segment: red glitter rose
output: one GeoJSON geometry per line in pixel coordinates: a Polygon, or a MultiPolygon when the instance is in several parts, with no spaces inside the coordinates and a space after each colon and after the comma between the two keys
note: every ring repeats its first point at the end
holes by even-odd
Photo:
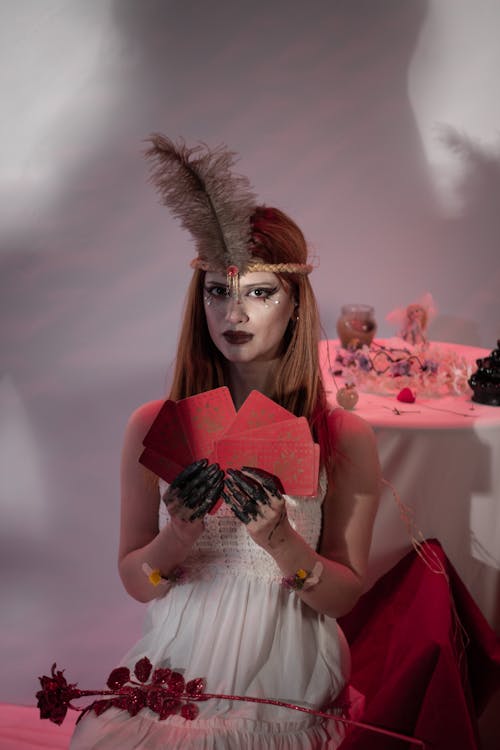
{"type": "Polygon", "coordinates": [[[64,677],[63,671],[56,671],[56,664],[54,663],[51,670],[51,676],[43,676],[39,678],[42,689],[36,693],[37,703],[40,713],[40,718],[47,719],[60,726],[64,720],[69,706],[72,699],[79,696],[79,691],[75,690],[76,684],[69,684],[64,677]]]}
{"type": "Polygon", "coordinates": [[[108,690],[79,690],[76,684],[68,684],[62,671],[56,669],[56,663],[52,667],[51,675],[38,678],[42,688],[37,694],[40,717],[49,719],[57,724],[62,724],[69,707],[81,712],[78,721],[92,709],[98,717],[109,708],[114,707],[128,712],[130,716],[134,716],[146,707],[158,715],[160,720],[175,714],[179,714],[188,720],[194,720],[198,714],[198,708],[192,701],[207,700],[205,693],[205,679],[195,678],[187,683],[181,673],[167,668],[154,668],[148,658],[144,657],[135,664],[132,676],[128,667],[119,667],[111,671],[107,681],[108,690]],[[71,706],[71,699],[91,696],[110,696],[98,699],[84,708],[71,706]]]}

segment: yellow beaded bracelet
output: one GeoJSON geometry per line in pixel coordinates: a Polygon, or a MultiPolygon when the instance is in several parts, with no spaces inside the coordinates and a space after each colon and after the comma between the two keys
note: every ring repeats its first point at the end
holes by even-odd
{"type": "Polygon", "coordinates": [[[298,569],[294,575],[282,578],[282,584],[288,589],[297,591],[310,589],[318,583],[321,577],[323,570],[323,564],[318,561],[310,572],[302,568],[298,569]]]}
{"type": "Polygon", "coordinates": [[[153,569],[148,563],[144,562],[142,565],[142,569],[145,574],[148,578],[149,582],[154,586],[163,585],[167,585],[168,581],[162,577],[159,568],[153,569]]]}
{"type": "Polygon", "coordinates": [[[142,565],[142,569],[151,584],[156,587],[157,585],[168,586],[178,583],[182,583],[186,578],[186,573],[184,569],[179,566],[173,569],[168,576],[163,576],[158,568],[152,569],[148,563],[144,562],[142,565]]]}

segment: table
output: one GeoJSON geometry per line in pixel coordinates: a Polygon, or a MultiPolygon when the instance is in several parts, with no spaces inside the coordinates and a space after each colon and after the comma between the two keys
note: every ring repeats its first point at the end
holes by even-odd
{"type": "MultiPolygon", "coordinates": [[[[500,408],[477,404],[467,395],[418,398],[413,404],[404,404],[396,400],[395,395],[381,395],[361,391],[355,411],[372,425],[376,434],[384,479],[392,486],[385,485],[375,525],[367,579],[367,589],[395,564],[411,548],[410,531],[417,537],[438,539],[459,575],[493,629],[500,634],[500,408]]],[[[320,364],[330,403],[334,406],[337,386],[342,386],[342,379],[332,377],[331,369],[339,343],[333,340],[320,343],[320,364]]],[[[451,347],[475,365],[475,359],[489,355],[489,350],[439,342],[434,344],[445,349],[451,347]]],[[[384,345],[387,340],[377,339],[384,345]]]]}

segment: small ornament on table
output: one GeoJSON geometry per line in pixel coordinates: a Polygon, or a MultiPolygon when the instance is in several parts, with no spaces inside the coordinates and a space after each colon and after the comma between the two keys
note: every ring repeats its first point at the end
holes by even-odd
{"type": "Polygon", "coordinates": [[[354,382],[347,382],[344,386],[337,391],[336,398],[338,404],[343,408],[347,410],[353,410],[358,401],[359,395],[354,382]]]}
{"type": "Polygon", "coordinates": [[[374,309],[371,305],[357,304],[349,304],[341,306],[341,314],[337,321],[337,332],[342,346],[347,349],[355,350],[365,346],[369,346],[374,338],[377,328],[377,324],[374,315],[374,309]]]}
{"type": "Polygon", "coordinates": [[[386,320],[393,324],[397,324],[400,328],[399,336],[410,345],[423,348],[428,345],[427,332],[427,328],[430,321],[436,314],[436,309],[431,294],[427,293],[418,300],[410,304],[405,308],[399,308],[392,311],[387,315],[386,320]]]}
{"type": "Polygon", "coordinates": [[[396,396],[397,400],[404,403],[414,403],[416,399],[415,395],[411,389],[405,386],[396,396]]]}
{"type": "Polygon", "coordinates": [[[497,342],[497,348],[492,350],[490,355],[476,360],[478,370],[472,374],[468,382],[473,391],[472,401],[492,406],[500,406],[500,339],[497,342]]]}

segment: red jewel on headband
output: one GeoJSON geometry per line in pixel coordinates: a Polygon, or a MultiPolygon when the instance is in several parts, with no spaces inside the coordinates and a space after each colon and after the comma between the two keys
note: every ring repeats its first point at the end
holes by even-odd
{"type": "Polygon", "coordinates": [[[239,271],[238,267],[235,265],[229,265],[226,272],[228,277],[234,277],[238,275],[239,271]]]}

